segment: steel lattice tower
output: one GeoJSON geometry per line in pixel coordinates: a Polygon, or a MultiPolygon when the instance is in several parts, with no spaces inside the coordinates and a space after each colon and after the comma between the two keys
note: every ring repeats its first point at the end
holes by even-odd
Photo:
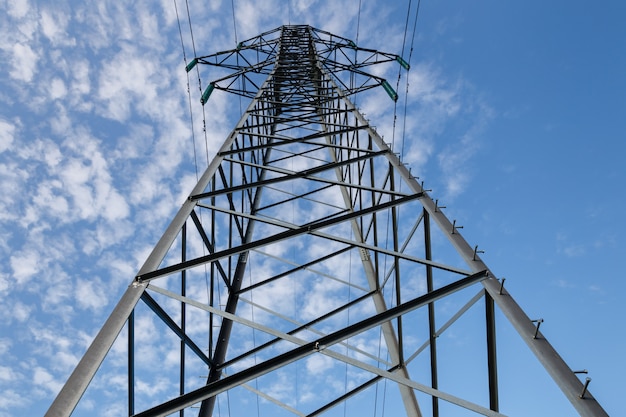
{"type": "Polygon", "coordinates": [[[70,416],[121,331],[127,326],[128,348],[128,415],[142,416],[183,415],[213,416],[222,395],[239,402],[275,407],[274,415],[313,416],[332,413],[340,405],[350,404],[356,411],[365,398],[371,397],[381,381],[393,384],[395,397],[409,416],[438,415],[443,401],[473,415],[499,416],[495,312],[499,308],[581,416],[607,416],[601,407],[517,303],[479,256],[481,251],[465,242],[455,221],[450,221],[438,205],[350,100],[357,92],[382,87],[394,100],[398,97],[387,81],[366,71],[369,66],[394,62],[408,70],[408,64],[398,56],[358,47],[352,41],[306,26],[285,26],[240,43],[236,49],[194,59],[188,66],[203,65],[230,70],[229,74],[209,84],[202,97],[203,105],[216,88],[251,98],[251,103],[163,235],[50,408],[46,416],[70,416]],[[479,338],[485,346],[485,403],[448,393],[439,373],[438,337],[469,311],[482,308],[479,338]],[[136,381],[145,379],[136,358],[143,354],[141,341],[136,340],[135,321],[146,314],[155,317],[174,344],[178,362],[173,372],[164,364],[162,372],[175,374],[177,390],[160,403],[147,403],[136,393],[136,381]],[[297,392],[313,391],[314,397],[304,405],[277,392],[277,386],[297,392]],[[457,307],[453,314],[440,312],[439,305],[450,298],[457,307]],[[201,383],[190,384],[191,375],[205,374],[201,383]],[[322,388],[310,388],[316,380],[322,388]]]}

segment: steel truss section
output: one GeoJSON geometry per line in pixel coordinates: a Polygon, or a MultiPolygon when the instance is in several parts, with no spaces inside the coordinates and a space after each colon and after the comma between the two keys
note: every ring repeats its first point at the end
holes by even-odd
{"type": "Polygon", "coordinates": [[[465,241],[458,229],[349,99],[358,92],[381,86],[395,99],[384,79],[367,73],[367,66],[395,62],[408,69],[401,57],[358,47],[351,41],[307,26],[285,26],[243,42],[233,50],[195,59],[188,67],[223,67],[233,72],[211,83],[201,99],[205,104],[213,88],[252,97],[249,106],[181,208],[46,414],[50,417],[70,416],[124,326],[128,327],[128,415],[133,416],[193,415],[212,416],[225,398],[241,407],[271,407],[273,415],[314,416],[333,413],[341,405],[360,415],[383,382],[393,383],[388,396],[402,406],[407,416],[439,415],[443,402],[476,415],[501,416],[498,388],[495,312],[497,307],[521,336],[581,416],[606,416],[605,412],[478,256],[480,252],[465,241]],[[485,308],[475,336],[486,344],[486,403],[450,392],[439,367],[445,359],[438,338],[460,318],[481,305],[485,308]],[[146,316],[159,323],[169,356],[157,370],[136,359],[146,352],[137,322],[146,316]],[[166,379],[177,388],[158,400],[144,398],[135,387],[151,378],[166,379]],[[438,307],[444,299],[457,310],[444,315],[438,307]]]}

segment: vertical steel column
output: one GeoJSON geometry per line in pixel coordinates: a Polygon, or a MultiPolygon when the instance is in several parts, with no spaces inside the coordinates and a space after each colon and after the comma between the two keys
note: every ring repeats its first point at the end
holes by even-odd
{"type": "MultiPolygon", "coordinates": [[[[398,352],[398,364],[405,367],[404,354],[404,345],[402,316],[398,316],[396,320],[397,324],[398,352]]],[[[398,233],[398,208],[394,206],[391,209],[393,248],[394,252],[399,252],[398,233]]],[[[396,293],[396,305],[400,305],[402,302],[401,295],[401,280],[400,265],[398,257],[394,257],[394,270],[396,293]]],[[[390,187],[393,191],[396,189],[394,172],[391,165],[389,165],[389,175],[390,187]]],[[[395,196],[391,196],[391,201],[395,200],[395,196]]]]}
{"type": "Polygon", "coordinates": [[[135,413],[134,382],[134,322],[134,309],[130,314],[127,322],[128,332],[128,339],[127,343],[128,353],[128,415],[131,416],[135,413]]]}
{"type": "MultiPolygon", "coordinates": [[[[182,395],[185,393],[185,362],[186,357],[185,353],[186,345],[184,338],[180,342],[180,365],[179,394],[182,395]]],[[[182,228],[181,233],[181,263],[186,261],[187,231],[187,223],[185,223],[182,228]]],[[[181,325],[180,325],[182,333],[186,336],[186,303],[181,301],[181,325]]],[[[186,297],[186,270],[181,270],[181,296],[186,297]]],[[[179,413],[179,417],[184,417],[184,409],[181,409],[179,413]]]]}
{"type": "Polygon", "coordinates": [[[498,385],[497,362],[496,335],[495,312],[494,300],[489,293],[485,291],[486,332],[489,386],[490,410],[499,411],[498,385]]]}
{"type": "MultiPolygon", "coordinates": [[[[429,302],[428,307],[429,333],[429,344],[431,375],[431,387],[438,390],[437,348],[437,332],[435,318],[435,309],[434,302],[429,302]]],[[[425,256],[426,260],[432,260],[431,234],[430,225],[430,216],[427,210],[423,210],[424,237],[425,249],[425,256]]],[[[433,291],[433,275],[432,266],[426,265],[427,291],[429,293],[433,291]]],[[[439,417],[439,398],[433,395],[432,400],[432,413],[433,417],[439,417]]]]}

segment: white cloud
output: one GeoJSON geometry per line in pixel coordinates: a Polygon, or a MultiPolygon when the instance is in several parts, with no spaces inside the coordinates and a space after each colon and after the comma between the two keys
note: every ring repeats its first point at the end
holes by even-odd
{"type": "Polygon", "coordinates": [[[559,232],[556,237],[557,253],[565,255],[567,257],[573,258],[583,256],[587,251],[587,247],[583,244],[575,242],[567,235],[565,233],[559,232]]]}
{"type": "Polygon", "coordinates": [[[91,91],[91,82],[89,77],[90,73],[90,68],[89,61],[82,59],[76,59],[71,66],[73,77],[73,79],[70,83],[70,92],[73,96],[74,105],[78,111],[87,111],[91,109],[92,105],[90,101],[79,102],[80,97],[87,94],[91,91]]]}
{"type": "Polygon", "coordinates": [[[44,388],[51,394],[55,394],[61,390],[63,383],[57,379],[45,369],[39,366],[34,369],[33,376],[33,382],[35,386],[39,386],[44,388]]]}
{"type": "Polygon", "coordinates": [[[74,332],[71,337],[66,337],[65,334],[59,334],[57,330],[49,325],[43,325],[32,321],[29,327],[32,339],[37,342],[33,346],[35,353],[47,359],[54,358],[52,362],[48,363],[48,368],[56,370],[68,371],[77,363],[76,356],[72,353],[72,349],[77,347],[82,347],[81,332],[74,332]]]}
{"type": "Polygon", "coordinates": [[[40,271],[41,261],[41,254],[33,250],[28,250],[19,252],[17,254],[10,257],[10,262],[13,272],[13,276],[19,286],[24,284],[40,271]]]}
{"type": "Polygon", "coordinates": [[[30,11],[30,7],[29,0],[7,0],[7,10],[9,15],[17,19],[25,17],[30,11]]]}
{"type": "Polygon", "coordinates": [[[51,100],[61,99],[65,97],[67,93],[67,89],[64,81],[57,77],[55,77],[51,82],[49,86],[49,92],[51,100]]]}
{"type": "Polygon", "coordinates": [[[133,106],[137,106],[138,110],[145,115],[151,115],[160,108],[156,105],[162,100],[158,95],[162,83],[167,83],[167,74],[162,72],[148,54],[142,55],[139,49],[127,47],[123,47],[121,51],[105,63],[99,75],[97,97],[104,107],[100,111],[103,116],[122,122],[128,119],[133,106]]]}
{"type": "Polygon", "coordinates": [[[13,68],[9,73],[11,77],[19,81],[30,82],[32,81],[35,73],[39,56],[28,44],[16,43],[12,49],[13,56],[11,62],[13,68]]]}
{"type": "Polygon", "coordinates": [[[162,378],[157,378],[149,381],[144,381],[139,378],[136,382],[136,389],[139,394],[146,395],[150,397],[154,397],[159,394],[167,391],[170,387],[170,383],[166,379],[162,378]]]}
{"type": "Polygon", "coordinates": [[[325,279],[317,279],[314,284],[300,309],[301,316],[306,320],[311,320],[329,312],[341,305],[342,303],[341,297],[334,291],[344,286],[336,282],[325,279]]]}
{"type": "Polygon", "coordinates": [[[6,339],[0,339],[0,355],[6,355],[10,348],[12,344],[13,344],[11,340],[4,338],[6,339]]]}
{"type": "Polygon", "coordinates": [[[69,157],[58,167],[58,175],[62,182],[62,190],[67,193],[73,203],[72,209],[81,219],[94,219],[100,216],[107,220],[112,221],[123,219],[129,215],[129,207],[124,198],[112,184],[112,175],[105,157],[101,152],[97,141],[84,133],[75,136],[71,140],[64,143],[77,154],[73,157],[69,157]]]}
{"type": "Polygon", "coordinates": [[[13,142],[16,128],[13,124],[4,120],[0,119],[0,154],[10,148],[13,142]]]}
{"type": "Polygon", "coordinates": [[[140,32],[142,36],[152,42],[156,42],[163,46],[163,41],[158,23],[157,17],[142,7],[143,8],[142,12],[138,14],[140,32]]]}
{"type": "Polygon", "coordinates": [[[127,407],[125,404],[121,403],[108,403],[102,411],[101,409],[102,415],[102,417],[116,417],[124,414],[127,413],[127,407]]]}
{"type": "Polygon", "coordinates": [[[285,370],[281,370],[276,373],[276,378],[265,391],[271,396],[290,405],[295,405],[295,387],[294,380],[291,373],[285,370]]]}
{"type": "Polygon", "coordinates": [[[50,8],[41,11],[40,22],[41,30],[45,36],[49,39],[53,46],[59,46],[63,43],[67,43],[71,45],[75,43],[71,40],[67,40],[67,27],[71,13],[65,10],[55,9],[50,8]]]}
{"type": "Polygon", "coordinates": [[[103,1],[91,4],[81,3],[76,6],[74,11],[76,22],[85,29],[81,34],[80,43],[97,51],[114,44],[113,39],[115,36],[123,32],[123,22],[122,17],[117,21],[109,15],[109,11],[110,5],[103,1]]]}
{"type": "Polygon", "coordinates": [[[34,205],[36,205],[40,211],[47,211],[49,214],[59,218],[59,219],[67,221],[67,215],[69,211],[69,205],[67,199],[63,196],[58,194],[62,186],[61,182],[57,180],[43,182],[38,188],[37,193],[33,199],[34,205]]]}
{"type": "Polygon", "coordinates": [[[13,304],[11,313],[14,318],[19,322],[25,322],[30,318],[33,307],[25,304],[19,301],[17,301],[13,304]]]}
{"type": "Polygon", "coordinates": [[[75,305],[68,302],[72,299],[72,283],[69,277],[57,273],[53,276],[46,277],[46,297],[44,298],[42,307],[44,311],[54,312],[60,316],[65,320],[70,320],[75,305]]]}
{"type": "Polygon", "coordinates": [[[75,299],[79,307],[83,309],[90,309],[97,312],[107,305],[108,301],[107,296],[107,292],[103,290],[104,286],[102,280],[96,277],[92,277],[88,279],[78,279],[74,287],[74,291],[75,299]]]}
{"type": "Polygon", "coordinates": [[[166,0],[161,0],[161,5],[162,16],[165,21],[166,28],[176,23],[176,16],[177,8],[179,8],[178,11],[179,15],[185,11],[179,7],[176,3],[166,0]]]}
{"type": "Polygon", "coordinates": [[[328,356],[320,354],[314,354],[316,355],[309,356],[306,361],[306,367],[307,371],[314,375],[322,375],[333,367],[333,359],[328,356]]]}
{"type": "Polygon", "coordinates": [[[9,367],[0,365],[0,382],[13,382],[21,378],[21,375],[16,372],[16,371],[9,367]]]}
{"type": "Polygon", "coordinates": [[[11,283],[8,274],[0,273],[0,295],[3,295],[7,293],[9,288],[11,288],[11,283]]]}
{"type": "MultiPolygon", "coordinates": [[[[27,398],[17,392],[13,389],[7,389],[3,391],[2,396],[0,396],[0,410],[11,410],[22,407],[30,401],[27,398]]],[[[9,417],[11,414],[4,414],[0,412],[0,416],[5,417],[3,416],[9,417]]]]}

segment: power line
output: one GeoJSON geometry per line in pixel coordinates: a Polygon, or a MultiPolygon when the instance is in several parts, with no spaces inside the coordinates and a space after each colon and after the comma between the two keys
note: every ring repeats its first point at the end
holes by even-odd
{"type": "MultiPolygon", "coordinates": [[[[404,155],[404,153],[406,130],[407,110],[408,104],[409,82],[408,74],[406,80],[406,85],[404,101],[404,106],[403,127],[402,136],[401,155],[404,155]]],[[[410,68],[414,48],[414,44],[418,18],[419,18],[419,13],[421,2],[421,0],[418,0],[417,8],[416,9],[414,22],[413,31],[411,39],[411,43],[408,60],[407,62],[410,68]]],[[[405,38],[403,41],[403,45],[402,52],[404,55],[404,49],[405,45],[406,35],[408,28],[409,18],[411,5],[411,1],[409,1],[409,8],[407,14],[407,19],[405,29],[405,38]]],[[[399,85],[399,78],[398,80],[398,87],[399,85]]]]}
{"type": "MultiPolygon", "coordinates": [[[[193,149],[193,154],[195,169],[196,179],[197,181],[199,177],[198,166],[196,148],[195,133],[194,126],[193,113],[193,109],[190,88],[190,80],[188,72],[186,72],[187,82],[187,89],[188,101],[190,116],[191,130],[193,149]]],[[[176,0],[174,0],[174,4],[176,15],[179,34],[183,56],[183,60],[186,67],[188,63],[186,55],[186,50],[184,45],[184,41],[183,37],[181,24],[176,0]]]]}
{"type": "Polygon", "coordinates": [[[235,40],[235,44],[238,44],[238,40],[236,22],[236,18],[235,11],[234,0],[231,0],[232,16],[233,20],[234,36],[235,40]]]}

